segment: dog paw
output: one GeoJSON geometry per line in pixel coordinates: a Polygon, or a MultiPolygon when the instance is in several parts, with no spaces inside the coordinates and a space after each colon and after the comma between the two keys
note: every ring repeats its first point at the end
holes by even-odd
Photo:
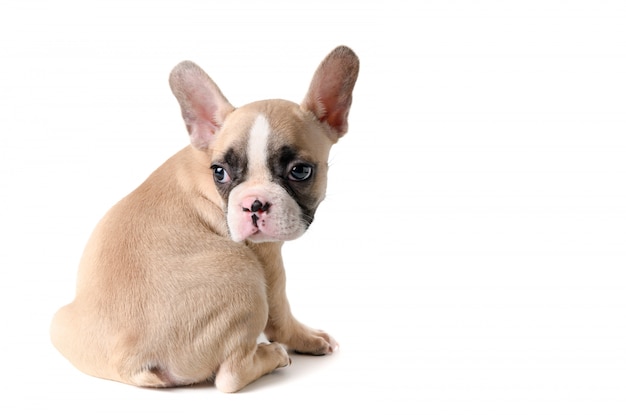
{"type": "Polygon", "coordinates": [[[278,356],[278,364],[277,369],[281,367],[286,367],[291,365],[291,358],[287,352],[284,347],[279,344],[275,343],[270,343],[273,344],[271,345],[276,347],[278,356]]]}
{"type": "Polygon", "coordinates": [[[335,339],[325,332],[320,330],[309,329],[307,328],[292,338],[291,342],[288,346],[292,348],[296,353],[316,355],[323,355],[330,354],[337,350],[339,346],[335,339]]]}
{"type": "Polygon", "coordinates": [[[277,369],[291,365],[291,359],[283,346],[277,343],[270,343],[259,345],[259,347],[265,347],[272,351],[270,352],[275,355],[277,360],[277,369]]]}

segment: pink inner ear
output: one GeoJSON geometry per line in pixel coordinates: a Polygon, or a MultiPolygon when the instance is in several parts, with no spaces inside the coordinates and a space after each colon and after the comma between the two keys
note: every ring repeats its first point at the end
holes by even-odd
{"type": "Polygon", "coordinates": [[[347,120],[351,101],[351,97],[348,97],[348,99],[341,102],[337,100],[334,102],[327,101],[328,104],[324,103],[324,107],[332,110],[327,112],[320,120],[325,122],[340,133],[340,135],[346,134],[348,125],[347,120]]]}
{"type": "Polygon", "coordinates": [[[303,103],[303,107],[313,112],[320,121],[324,122],[337,132],[339,137],[345,134],[348,128],[348,116],[352,100],[352,91],[358,75],[359,63],[358,59],[352,51],[345,47],[338,47],[320,64],[313,78],[307,95],[303,103]]]}
{"type": "Polygon", "coordinates": [[[221,123],[215,120],[220,108],[211,101],[197,96],[192,95],[189,100],[192,110],[183,115],[184,120],[185,120],[192,144],[199,149],[205,149],[209,147],[218,131],[221,127],[221,123]]]}
{"type": "Polygon", "coordinates": [[[352,88],[351,84],[346,84],[340,74],[329,73],[317,81],[315,86],[311,86],[313,91],[317,88],[317,101],[313,106],[309,105],[309,110],[313,111],[319,120],[326,123],[341,135],[346,134],[348,125],[347,120],[352,98],[351,94],[352,88]]]}
{"type": "Polygon", "coordinates": [[[218,87],[202,69],[192,62],[185,61],[175,67],[170,76],[170,84],[173,92],[179,102],[184,120],[193,146],[199,149],[205,149],[211,146],[228,113],[235,110],[222,94],[218,87]]]}
{"type": "Polygon", "coordinates": [[[211,84],[206,83],[203,85],[196,85],[187,92],[187,98],[186,102],[187,108],[183,116],[185,120],[192,144],[199,149],[206,149],[210,146],[222,125],[222,118],[221,110],[229,105],[217,90],[216,92],[211,84]]]}
{"type": "Polygon", "coordinates": [[[220,126],[210,123],[206,123],[196,122],[192,124],[187,124],[187,128],[190,136],[191,142],[193,146],[199,149],[205,149],[209,147],[213,140],[220,126]]]}

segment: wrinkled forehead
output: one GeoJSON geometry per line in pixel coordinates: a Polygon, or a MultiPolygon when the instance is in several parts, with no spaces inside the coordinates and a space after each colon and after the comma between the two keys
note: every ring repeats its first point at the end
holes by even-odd
{"type": "Polygon", "coordinates": [[[218,157],[228,151],[243,155],[250,161],[254,159],[267,160],[268,155],[289,149],[312,161],[322,162],[327,159],[331,143],[318,121],[310,114],[302,111],[298,105],[287,101],[273,100],[249,104],[236,110],[227,118],[214,148],[214,154],[218,157]]]}

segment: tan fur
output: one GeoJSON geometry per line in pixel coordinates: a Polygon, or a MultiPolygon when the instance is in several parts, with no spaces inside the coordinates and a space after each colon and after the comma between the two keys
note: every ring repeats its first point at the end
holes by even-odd
{"type": "MultiPolygon", "coordinates": [[[[214,377],[216,386],[225,392],[234,392],[263,375],[291,363],[288,354],[280,344],[299,352],[320,355],[332,352],[337,343],[327,334],[304,326],[292,316],[285,292],[285,273],[281,256],[282,241],[257,243],[231,241],[225,217],[225,204],[215,187],[211,169],[212,160],[228,145],[243,139],[255,115],[261,113],[267,117],[274,133],[300,149],[321,166],[313,192],[321,202],[326,186],[326,163],[330,146],[347,130],[346,113],[336,126],[321,118],[318,103],[313,109],[306,102],[324,102],[313,84],[302,107],[286,101],[272,100],[249,104],[236,110],[227,102],[213,82],[190,63],[185,63],[173,71],[171,85],[181,105],[192,143],[169,159],[134,191],[115,205],[97,225],[85,249],[79,268],[75,300],[58,311],[52,322],[51,337],[56,348],[79,369],[90,375],[140,386],[165,387],[201,382],[214,377]],[[192,73],[193,79],[208,86],[207,114],[194,113],[188,101],[194,101],[195,86],[189,89],[181,72],[192,73]],[[256,344],[260,333],[265,333],[272,344],[256,344]]],[[[341,57],[342,71],[347,65],[352,80],[347,92],[350,96],[358,68],[356,54],[341,46],[325,59],[341,57]]]]}

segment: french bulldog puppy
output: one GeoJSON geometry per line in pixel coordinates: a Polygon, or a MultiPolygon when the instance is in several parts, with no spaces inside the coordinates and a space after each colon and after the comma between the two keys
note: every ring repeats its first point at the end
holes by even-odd
{"type": "Polygon", "coordinates": [[[235,392],[265,374],[291,363],[286,349],[314,355],[331,354],[338,344],[325,332],[309,328],[292,317],[285,290],[285,274],[281,254],[282,242],[298,238],[307,230],[326,191],[328,150],[348,129],[348,116],[360,61],[351,49],[340,45],[319,64],[302,104],[277,99],[254,102],[235,109],[205,72],[195,64],[186,60],[172,70],[169,84],[180,105],[191,143],[164,163],[135,190],[115,205],[99,222],[87,244],[79,268],[75,300],[57,311],[50,328],[53,345],[81,371],[94,376],[146,387],[170,387],[212,380],[220,391],[235,392]],[[263,332],[270,343],[257,343],[263,332]]]}

